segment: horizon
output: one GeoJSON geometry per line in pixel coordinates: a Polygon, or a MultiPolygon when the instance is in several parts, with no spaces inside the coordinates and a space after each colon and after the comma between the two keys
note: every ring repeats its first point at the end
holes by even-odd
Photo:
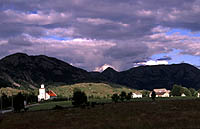
{"type": "MultiPolygon", "coordinates": [[[[85,69],[82,68],[82,69],[87,71],[88,72],[100,72],[100,73],[104,71],[109,68],[111,68],[116,71],[119,72],[121,72],[129,70],[133,68],[135,68],[143,66],[153,66],[168,65],[174,65],[187,64],[191,65],[199,69],[200,69],[199,67],[196,67],[196,66],[189,63],[180,62],[182,63],[178,63],[174,64],[176,63],[168,64],[152,64],[148,65],[148,63],[146,64],[142,64],[135,66],[134,66],[131,68],[126,69],[122,71],[119,71],[115,69],[115,68],[111,66],[106,64],[107,65],[105,65],[99,69],[93,70],[94,71],[89,71],[85,69]]],[[[50,58],[54,58],[58,59],[56,57],[51,57],[46,55],[40,54],[42,55],[30,55],[26,53],[23,53],[20,52],[16,53],[9,55],[6,56],[1,58],[0,59],[1,60],[10,56],[17,55],[18,54],[22,54],[26,55],[30,57],[31,56],[45,56],[50,58]]],[[[57,59],[61,61],[64,61],[65,63],[69,63],[67,64],[74,66],[71,64],[70,63],[63,60],[57,59]]],[[[80,68],[76,66],[75,66],[74,67],[80,68]]]]}
{"type": "Polygon", "coordinates": [[[196,0],[188,1],[189,0],[175,1],[171,0],[167,1],[143,0],[137,0],[133,1],[127,0],[122,1],[118,0],[99,1],[95,0],[61,0],[55,1],[51,0],[38,2],[34,0],[27,1],[19,0],[13,1],[0,1],[0,18],[2,19],[0,22],[0,59],[6,56],[16,53],[26,53],[29,55],[44,55],[62,60],[74,66],[90,71],[101,71],[108,67],[110,67],[118,71],[123,71],[137,66],[146,65],[174,64],[187,63],[199,68],[200,66],[200,27],[199,23],[200,9],[200,1],[196,0]]]}

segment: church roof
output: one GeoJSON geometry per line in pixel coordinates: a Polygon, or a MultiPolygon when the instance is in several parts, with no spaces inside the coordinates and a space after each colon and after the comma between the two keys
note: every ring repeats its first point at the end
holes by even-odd
{"type": "Polygon", "coordinates": [[[56,97],[57,95],[51,90],[46,92],[52,97],[56,97]]]}

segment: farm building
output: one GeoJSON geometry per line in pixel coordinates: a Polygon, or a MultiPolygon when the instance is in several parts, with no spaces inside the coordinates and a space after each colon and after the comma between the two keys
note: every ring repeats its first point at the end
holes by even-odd
{"type": "Polygon", "coordinates": [[[38,101],[46,100],[51,99],[53,99],[57,97],[57,95],[51,90],[46,92],[46,90],[44,86],[44,84],[42,84],[40,89],[39,90],[38,101]]]}
{"type": "Polygon", "coordinates": [[[132,98],[142,98],[142,94],[139,92],[136,92],[132,93],[132,98]]]}
{"type": "Polygon", "coordinates": [[[180,95],[183,97],[187,96],[183,93],[180,95]]]}
{"type": "MultiPolygon", "coordinates": [[[[170,92],[171,91],[164,88],[160,88],[162,89],[154,89],[152,90],[156,93],[156,97],[169,97],[171,95],[169,94],[170,92]]],[[[152,91],[149,95],[150,98],[152,93],[152,91]]]]}

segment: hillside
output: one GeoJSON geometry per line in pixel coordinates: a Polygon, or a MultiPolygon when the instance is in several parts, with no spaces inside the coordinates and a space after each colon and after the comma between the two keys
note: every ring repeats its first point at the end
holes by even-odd
{"type": "Polygon", "coordinates": [[[150,66],[142,66],[130,69],[126,71],[120,72],[119,76],[118,77],[118,82],[115,83],[121,84],[138,89],[147,89],[160,88],[164,87],[168,89],[171,89],[174,83],[175,84],[179,84],[189,88],[190,87],[192,87],[196,89],[200,89],[200,70],[197,68],[189,64],[183,63],[181,64],[164,65],[150,66]]]}
{"type": "Polygon", "coordinates": [[[4,94],[8,96],[11,96],[16,95],[20,92],[24,94],[29,94],[37,92],[36,90],[35,92],[31,91],[31,92],[27,90],[21,90],[13,88],[8,87],[6,88],[1,88],[0,91],[0,97],[3,93],[4,94]]]}
{"type": "Polygon", "coordinates": [[[107,82],[126,86],[130,88],[137,89],[146,89],[150,90],[154,88],[164,88],[171,89],[173,84],[178,84],[182,85],[186,87],[191,87],[196,89],[200,89],[200,70],[193,66],[189,64],[184,63],[180,64],[164,65],[150,66],[145,66],[135,67],[125,71],[118,72],[111,68],[107,69],[101,73],[97,72],[86,72],[88,71],[73,66],[63,61],[50,57],[42,55],[36,56],[30,56],[26,54],[22,53],[15,53],[17,54],[10,55],[0,60],[0,87],[12,87],[14,88],[19,87],[23,89],[32,89],[39,88],[41,84],[58,86],[63,85],[68,85],[78,83],[99,82],[107,82]]]}
{"type": "Polygon", "coordinates": [[[54,91],[58,96],[67,97],[71,97],[73,93],[73,90],[76,88],[80,89],[86,93],[86,95],[95,98],[106,98],[111,97],[112,94],[117,93],[121,93],[121,91],[125,91],[127,93],[137,91],[135,90],[118,85],[116,87],[116,85],[101,83],[77,83],[79,84],[69,85],[62,86],[56,87],[51,87],[47,88],[50,89],[54,91]]]}
{"type": "Polygon", "coordinates": [[[43,55],[37,56],[29,56],[25,54],[21,53],[16,53],[18,54],[11,55],[6,57],[1,60],[0,61],[0,83],[1,87],[12,86],[18,87],[22,86],[26,86],[30,88],[32,88],[39,87],[41,83],[51,84],[60,83],[65,83],[69,84],[86,81],[89,77],[87,77],[88,75],[87,71],[74,67],[70,65],[69,64],[55,58],[44,56],[43,55]]]}

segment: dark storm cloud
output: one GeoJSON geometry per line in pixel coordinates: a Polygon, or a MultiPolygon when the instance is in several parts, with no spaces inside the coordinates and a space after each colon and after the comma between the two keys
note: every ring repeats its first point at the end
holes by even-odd
{"type": "MultiPolygon", "coordinates": [[[[185,0],[180,2],[178,1],[168,1],[164,0],[158,1],[150,0],[142,1],[137,0],[133,1],[127,0],[123,1],[117,0],[113,1],[113,0],[102,1],[92,0],[85,0],[61,1],[63,0],[54,1],[50,0],[46,1],[24,1],[18,0],[16,1],[1,1],[1,8],[6,9],[12,9],[18,13],[22,12],[25,13],[37,12],[41,11],[45,14],[49,15],[52,10],[58,13],[70,13],[72,16],[69,21],[65,20],[62,21],[62,18],[58,17],[54,22],[43,24],[47,27],[70,26],[77,28],[82,37],[98,39],[107,39],[105,40],[114,39],[128,39],[140,37],[151,34],[151,30],[158,25],[170,27],[179,27],[194,30],[198,30],[198,25],[193,23],[199,23],[199,18],[198,20],[199,13],[191,13],[195,9],[194,5],[196,1],[191,1],[185,0]],[[99,24],[94,20],[103,20],[109,20],[109,23],[99,24]],[[85,20],[90,19],[94,19],[90,22],[81,22],[78,20],[76,20],[80,18],[85,18],[85,20]],[[188,21],[186,17],[190,17],[191,21],[188,21]],[[190,10],[191,14],[188,14],[190,10]]],[[[6,17],[1,19],[9,19],[7,15],[6,17]]],[[[24,24],[28,24],[26,20],[24,20],[24,24]]],[[[15,24],[15,19],[13,19],[13,24],[15,24]]],[[[32,24],[38,24],[37,22],[32,24]]],[[[20,22],[23,23],[23,20],[20,22]]]]}
{"type": "Polygon", "coordinates": [[[149,50],[148,49],[146,45],[145,47],[142,43],[141,45],[139,44],[132,46],[134,45],[130,44],[125,43],[123,44],[122,44],[114,46],[107,50],[107,53],[106,51],[105,55],[110,56],[113,58],[117,59],[128,58],[132,57],[136,57],[140,55],[146,55],[145,51],[149,50]]]}
{"type": "Polygon", "coordinates": [[[27,37],[22,35],[22,36],[15,37],[9,38],[8,43],[8,45],[12,45],[17,47],[18,45],[18,47],[23,46],[28,47],[32,46],[32,43],[31,42],[27,40],[27,37]]]}
{"type": "Polygon", "coordinates": [[[157,59],[157,60],[161,61],[165,60],[169,61],[167,60],[172,60],[172,58],[167,56],[165,56],[165,57],[157,59]]]}
{"type": "MultiPolygon", "coordinates": [[[[66,1],[60,0],[56,1],[52,0],[44,1],[35,1],[31,0],[27,1],[18,0],[10,2],[5,0],[1,2],[1,8],[8,9],[6,8],[12,9],[17,11],[21,11],[26,13],[42,11],[48,14],[49,10],[54,10],[59,13],[65,13],[67,12],[72,14],[74,19],[73,21],[75,26],[80,27],[84,27],[84,23],[80,26],[79,26],[80,22],[76,21],[76,18],[97,18],[109,20],[113,21],[113,24],[101,26],[88,26],[85,24],[89,29],[88,31],[95,32],[100,28],[106,32],[104,35],[108,34],[110,29],[115,29],[112,31],[117,31],[121,33],[119,30],[124,30],[120,29],[120,25],[114,27],[114,23],[120,22],[125,24],[129,24],[129,33],[131,32],[136,34],[140,33],[144,33],[150,30],[158,24],[169,26],[177,26],[184,27],[190,29],[195,28],[193,23],[197,23],[199,14],[200,13],[194,12],[195,6],[200,2],[192,0],[188,1],[189,0],[176,1],[170,0],[162,0],[158,1],[154,0],[134,0],[136,1],[124,0],[123,2],[120,0],[108,0],[104,1],[90,0],[70,0],[66,1]],[[175,17],[182,18],[180,19],[170,19],[170,15],[175,17]],[[184,17],[189,17],[189,20],[184,17]]],[[[90,33],[86,30],[85,34],[80,28],[80,31],[88,37],[90,37],[90,35],[95,38],[95,35],[90,33]]],[[[66,24],[67,21],[64,21],[59,25],[66,24]]],[[[126,33],[120,37],[126,36],[128,34],[126,33]]],[[[196,12],[198,9],[196,6],[196,12]]],[[[58,21],[61,19],[57,19],[57,23],[58,21]]]]}
{"type": "MultiPolygon", "coordinates": [[[[102,0],[31,0],[23,1],[25,0],[0,0],[0,56],[5,56],[14,52],[26,52],[32,54],[41,54],[43,50],[39,49],[44,45],[41,44],[48,44],[48,55],[54,56],[86,69],[91,70],[96,67],[100,67],[105,64],[108,64],[116,67],[120,70],[126,69],[132,67],[134,62],[141,60],[148,61],[153,54],[166,53],[170,51],[174,48],[183,50],[183,53],[194,55],[199,55],[199,39],[186,36],[184,37],[178,34],[170,36],[165,35],[167,31],[174,28],[185,29],[195,32],[200,31],[200,1],[196,0],[182,0],[180,1],[172,0],[102,0]],[[71,41],[62,44],[57,40],[50,40],[51,37],[63,37],[71,39],[71,41]],[[73,39],[87,39],[85,40],[77,41],[73,41],[73,39]],[[93,64],[89,63],[91,62],[96,62],[93,64]]],[[[171,59],[166,57],[165,60],[169,60],[171,59]]]]}

